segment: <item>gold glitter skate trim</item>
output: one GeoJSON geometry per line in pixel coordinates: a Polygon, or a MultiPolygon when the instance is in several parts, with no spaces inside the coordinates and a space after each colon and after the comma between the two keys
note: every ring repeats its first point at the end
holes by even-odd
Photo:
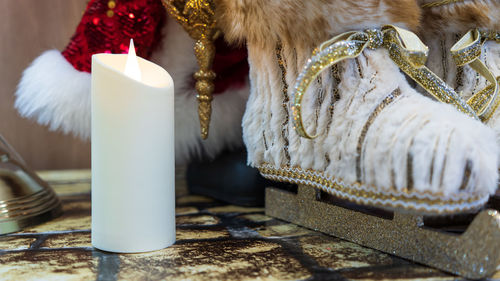
{"type": "Polygon", "coordinates": [[[289,118],[289,114],[288,105],[289,101],[288,90],[288,84],[286,80],[286,74],[287,76],[286,68],[286,64],[284,60],[282,54],[283,48],[281,42],[278,42],[276,46],[276,57],[281,73],[283,101],[282,105],[285,115],[285,119],[282,124],[282,136],[284,143],[284,150],[285,156],[288,162],[291,160],[289,152],[288,128],[289,118]]]}
{"type": "MultiPolygon", "coordinates": [[[[500,99],[497,92],[496,97],[496,98],[492,106],[491,105],[491,110],[485,114],[483,116],[481,119],[482,121],[487,122],[489,121],[500,105],[500,99]]],[[[480,92],[477,94],[479,94],[484,91],[488,93],[489,92],[491,92],[490,96],[491,95],[493,95],[493,85],[490,85],[484,89],[480,92]]],[[[497,88],[499,87],[498,85],[500,85],[500,76],[496,78],[497,80],[497,88]]]]}
{"type": "Polygon", "coordinates": [[[457,3],[461,3],[466,1],[464,0],[441,0],[443,1],[439,1],[427,3],[422,5],[421,7],[424,8],[429,8],[441,6],[457,3]]]}
{"type": "MultiPolygon", "coordinates": [[[[498,108],[500,104],[500,98],[497,93],[495,93],[495,84],[491,84],[486,87],[478,92],[472,95],[467,102],[476,110],[479,112],[481,108],[486,107],[491,102],[490,108],[486,110],[484,114],[480,116],[481,120],[485,122],[489,121],[498,108]]],[[[500,76],[496,78],[497,82],[495,83],[500,84],[500,76]]]]}
{"type": "Polygon", "coordinates": [[[308,185],[318,188],[334,196],[362,205],[369,205],[377,207],[396,209],[402,209],[431,214],[449,214],[463,212],[478,209],[486,203],[489,197],[488,194],[484,195],[479,195],[466,192],[458,192],[451,197],[446,197],[441,193],[420,192],[404,190],[398,192],[393,188],[390,190],[378,190],[372,186],[367,186],[362,183],[357,182],[350,184],[346,183],[341,179],[329,176],[321,172],[310,169],[305,170],[299,167],[284,166],[280,168],[276,168],[268,164],[264,164],[256,168],[258,168],[263,177],[277,181],[308,185]]]}
{"type": "Polygon", "coordinates": [[[465,65],[469,65],[473,69],[480,75],[486,79],[490,84],[483,89],[476,93],[473,93],[471,97],[467,100],[467,104],[470,105],[482,121],[488,121],[500,105],[499,86],[500,77],[495,77],[491,71],[487,67],[480,59],[482,50],[485,42],[490,41],[495,41],[500,44],[500,33],[493,31],[485,31],[477,29],[474,29],[467,32],[451,49],[452,56],[456,64],[460,67],[465,65]]]}
{"type": "Polygon", "coordinates": [[[397,98],[401,95],[401,91],[398,87],[382,101],[373,111],[368,118],[363,127],[359,137],[358,138],[357,148],[356,163],[356,176],[359,182],[361,179],[361,159],[363,144],[369,129],[375,120],[383,110],[397,98]]]}
{"type": "Polygon", "coordinates": [[[333,121],[333,116],[335,108],[335,104],[339,99],[340,101],[340,95],[338,87],[341,81],[341,77],[339,68],[337,64],[336,64],[331,67],[331,78],[333,83],[332,88],[330,104],[328,108],[329,116],[329,117],[326,128],[326,134],[328,135],[332,121],[333,121]]]}
{"type": "Polygon", "coordinates": [[[317,137],[307,133],[304,127],[301,110],[303,96],[306,92],[309,86],[323,70],[341,61],[359,56],[366,48],[373,49],[384,47],[389,51],[389,55],[396,65],[438,100],[455,106],[458,110],[472,117],[477,118],[474,110],[451,88],[432,72],[424,66],[427,57],[428,49],[412,32],[394,26],[388,25],[380,29],[370,29],[363,31],[346,32],[323,43],[313,52],[313,56],[308,60],[303,70],[299,75],[293,90],[292,98],[294,102],[292,108],[294,128],[299,136],[311,139],[317,137]]]}

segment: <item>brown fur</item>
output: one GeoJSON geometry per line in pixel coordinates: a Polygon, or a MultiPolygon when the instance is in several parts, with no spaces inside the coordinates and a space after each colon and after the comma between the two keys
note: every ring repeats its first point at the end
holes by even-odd
{"type": "Polygon", "coordinates": [[[255,44],[275,43],[278,39],[289,42],[302,43],[309,45],[315,45],[332,36],[346,31],[377,27],[387,24],[394,24],[414,30],[418,28],[420,20],[420,8],[415,0],[306,0],[216,0],[218,26],[224,31],[227,40],[231,42],[242,42],[246,40],[255,44]]]}
{"type": "MultiPolygon", "coordinates": [[[[449,32],[462,34],[471,29],[476,28],[482,28],[494,30],[500,30],[500,0],[463,0],[465,1],[431,8],[423,8],[423,22],[421,32],[425,33],[429,32],[434,33],[449,32]]],[[[436,0],[420,0],[420,4],[432,2],[436,2],[436,0]]]]}

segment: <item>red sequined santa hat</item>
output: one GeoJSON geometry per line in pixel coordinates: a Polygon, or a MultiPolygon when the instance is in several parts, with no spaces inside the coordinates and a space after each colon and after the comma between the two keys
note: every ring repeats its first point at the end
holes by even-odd
{"type": "Polygon", "coordinates": [[[76,31],[67,47],[61,52],[57,50],[49,50],[40,55],[24,72],[17,89],[15,106],[23,117],[34,119],[40,124],[48,125],[50,130],[59,130],[86,139],[90,137],[90,85],[91,55],[98,53],[127,53],[130,39],[134,40],[137,54],[162,66],[170,73],[175,82],[175,109],[176,161],[181,164],[196,155],[214,156],[225,148],[241,146],[241,119],[249,92],[248,83],[248,67],[246,49],[228,47],[222,38],[215,41],[216,51],[213,69],[216,73],[212,118],[209,138],[203,141],[199,135],[199,124],[193,74],[198,68],[193,51],[194,42],[174,20],[169,18],[160,0],[90,0],[76,31]]]}

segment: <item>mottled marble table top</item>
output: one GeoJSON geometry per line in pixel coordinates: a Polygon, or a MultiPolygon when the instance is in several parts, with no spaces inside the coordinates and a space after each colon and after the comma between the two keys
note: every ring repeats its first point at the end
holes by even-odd
{"type": "MultiPolygon", "coordinates": [[[[51,184],[62,200],[64,215],[49,222],[28,228],[21,232],[0,236],[0,280],[7,280],[295,280],[462,280],[457,277],[348,242],[265,216],[263,208],[248,208],[229,205],[204,197],[187,194],[183,188],[177,189],[176,211],[177,241],[175,245],[163,250],[140,254],[113,254],[94,249],[90,242],[90,171],[52,171],[39,174],[51,184]]],[[[500,273],[493,277],[500,279],[500,273]]]]}

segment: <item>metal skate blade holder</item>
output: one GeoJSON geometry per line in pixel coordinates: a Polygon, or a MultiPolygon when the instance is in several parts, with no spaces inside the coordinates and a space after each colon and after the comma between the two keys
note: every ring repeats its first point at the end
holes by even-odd
{"type": "Polygon", "coordinates": [[[61,214],[61,205],[59,200],[49,185],[37,176],[34,172],[27,168],[24,162],[11,146],[10,146],[0,134],[0,235],[18,231],[25,227],[43,222],[51,219],[61,214]]]}
{"type": "Polygon", "coordinates": [[[480,212],[475,216],[463,233],[459,233],[430,228],[424,225],[424,216],[387,212],[368,214],[368,212],[321,200],[320,191],[310,186],[298,185],[297,194],[271,187],[266,189],[266,215],[272,216],[287,221],[368,247],[467,278],[476,279],[485,278],[494,274],[500,266],[500,215],[498,211],[493,209],[487,209],[480,212]]]}

